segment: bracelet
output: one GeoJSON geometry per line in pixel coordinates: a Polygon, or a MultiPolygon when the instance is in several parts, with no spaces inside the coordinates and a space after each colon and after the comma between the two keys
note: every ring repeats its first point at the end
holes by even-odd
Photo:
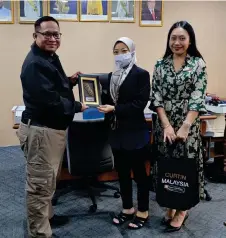
{"type": "Polygon", "coordinates": [[[191,127],[192,124],[185,120],[184,122],[183,120],[183,124],[185,124],[190,127],[191,127]]]}
{"type": "Polygon", "coordinates": [[[169,124],[165,125],[167,126],[162,126],[164,130],[165,129],[167,128],[171,125],[169,124]]]}

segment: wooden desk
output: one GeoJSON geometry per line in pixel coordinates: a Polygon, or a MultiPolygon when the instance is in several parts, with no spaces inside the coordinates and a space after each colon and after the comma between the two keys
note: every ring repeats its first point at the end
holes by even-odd
{"type": "MultiPolygon", "coordinates": [[[[212,120],[217,118],[217,116],[213,115],[208,115],[206,116],[200,116],[201,122],[202,120],[201,129],[205,132],[206,130],[206,122],[203,120],[212,120]]],[[[13,129],[17,129],[19,128],[19,124],[14,124],[13,127],[13,129]]],[[[148,118],[150,119],[146,119],[146,120],[148,123],[149,124],[153,123],[152,122],[152,119],[148,118]]]]}
{"type": "MultiPolygon", "coordinates": [[[[112,172],[108,172],[100,174],[98,177],[98,181],[114,181],[118,180],[118,176],[116,171],[114,169],[112,172]]],[[[217,116],[213,115],[208,115],[206,116],[200,116],[201,124],[201,134],[204,135],[206,131],[206,120],[212,120],[217,118],[217,116]]],[[[64,168],[61,173],[60,180],[65,180],[76,179],[76,177],[71,176],[68,171],[68,170],[64,168]]],[[[150,173],[150,164],[148,160],[146,163],[146,171],[149,176],[150,173]]],[[[147,122],[149,126],[150,130],[152,130],[152,119],[146,119],[147,122]]],[[[152,143],[153,139],[152,133],[151,132],[150,139],[150,143],[152,143]]],[[[133,173],[131,176],[133,177],[133,173]]]]}
{"type": "MultiPolygon", "coordinates": [[[[115,171],[100,174],[98,177],[98,180],[101,181],[113,181],[118,180],[117,172],[114,170],[115,171]]],[[[201,122],[201,134],[204,135],[206,131],[206,120],[212,120],[217,118],[217,116],[213,115],[208,115],[206,116],[200,116],[201,122]]],[[[66,180],[77,179],[80,177],[71,176],[69,173],[67,168],[63,168],[59,179],[62,180],[66,180]]],[[[149,126],[150,130],[152,130],[152,119],[146,119],[147,122],[149,126]]],[[[148,175],[150,172],[150,164],[148,161],[146,164],[146,169],[148,175]]],[[[13,129],[17,129],[19,128],[19,124],[15,124],[14,126],[13,124],[13,129]]],[[[150,139],[150,143],[152,143],[153,139],[152,134],[151,132],[150,139]]]]}

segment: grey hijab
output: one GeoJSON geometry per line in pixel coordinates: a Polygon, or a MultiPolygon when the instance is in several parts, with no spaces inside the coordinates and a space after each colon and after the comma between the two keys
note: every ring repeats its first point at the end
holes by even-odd
{"type": "Polygon", "coordinates": [[[128,74],[132,68],[134,64],[136,64],[137,59],[136,58],[135,45],[133,41],[129,38],[125,37],[121,37],[115,42],[118,42],[119,41],[124,43],[129,49],[132,57],[131,56],[131,60],[127,68],[118,67],[118,65],[115,65],[115,69],[112,73],[110,84],[110,93],[113,100],[115,104],[117,103],[120,86],[121,86],[128,74]]]}

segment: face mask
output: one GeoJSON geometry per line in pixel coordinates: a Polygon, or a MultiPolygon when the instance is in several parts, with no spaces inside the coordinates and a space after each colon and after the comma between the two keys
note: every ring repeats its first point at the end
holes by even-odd
{"type": "Polygon", "coordinates": [[[130,52],[129,52],[125,54],[123,54],[115,55],[115,64],[118,69],[121,69],[129,65],[132,59],[132,56],[130,52]]]}

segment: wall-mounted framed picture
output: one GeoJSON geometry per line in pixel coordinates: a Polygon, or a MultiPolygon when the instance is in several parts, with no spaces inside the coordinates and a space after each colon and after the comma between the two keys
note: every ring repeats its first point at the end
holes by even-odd
{"type": "Polygon", "coordinates": [[[22,0],[18,1],[19,5],[18,7],[18,11],[19,23],[33,23],[38,19],[43,16],[43,5],[44,1],[42,0],[22,0]]]}
{"type": "Polygon", "coordinates": [[[140,12],[139,16],[140,20],[140,26],[162,26],[163,24],[163,1],[161,0],[144,0],[140,1],[140,12]]]}
{"type": "Polygon", "coordinates": [[[48,0],[47,3],[47,7],[48,15],[51,16],[60,21],[78,21],[78,6],[79,8],[78,1],[76,0],[48,0]]]}
{"type": "Polygon", "coordinates": [[[110,21],[113,22],[119,22],[134,23],[135,21],[135,0],[114,0],[110,1],[110,21]]]}
{"type": "Polygon", "coordinates": [[[14,23],[14,2],[11,0],[6,1],[0,0],[0,23],[6,23],[4,24],[8,23],[10,24],[14,23]]]}
{"type": "Polygon", "coordinates": [[[109,20],[109,14],[108,9],[109,11],[109,4],[108,6],[109,1],[107,0],[80,0],[80,15],[79,20],[82,22],[108,22],[109,20]]]}

